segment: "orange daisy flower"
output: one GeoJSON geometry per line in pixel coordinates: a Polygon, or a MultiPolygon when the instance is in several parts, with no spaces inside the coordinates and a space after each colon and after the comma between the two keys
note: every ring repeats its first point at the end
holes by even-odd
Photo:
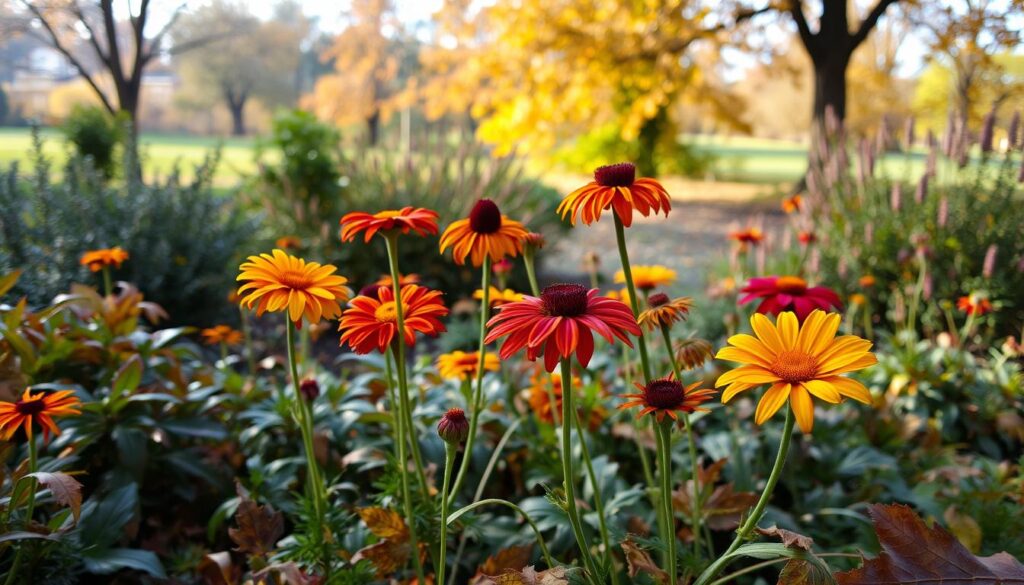
{"type": "Polygon", "coordinates": [[[665,293],[657,293],[648,299],[649,308],[640,313],[637,319],[637,323],[651,330],[659,329],[663,326],[671,326],[675,323],[686,319],[693,304],[693,299],[689,297],[680,297],[672,300],[665,293]]]}
{"type": "MultiPolygon", "coordinates": [[[[649,291],[657,287],[670,284],[676,280],[677,272],[662,265],[639,265],[632,267],[631,272],[635,287],[641,290],[649,291]]],[[[618,270],[614,276],[614,283],[626,283],[624,270],[618,270]]]]}
{"type": "MultiPolygon", "coordinates": [[[[339,329],[342,333],[340,343],[349,345],[356,354],[365,354],[375,350],[384,353],[397,335],[397,308],[393,289],[382,287],[378,289],[379,298],[358,295],[350,303],[349,308],[342,313],[339,329]]],[[[433,337],[446,330],[439,319],[449,312],[441,300],[442,293],[417,285],[406,285],[401,288],[401,298],[404,326],[403,337],[407,345],[414,345],[416,331],[433,337]]]]}
{"type": "Polygon", "coordinates": [[[241,304],[251,309],[255,304],[257,315],[261,315],[266,311],[287,311],[289,318],[301,328],[303,315],[312,324],[318,323],[322,317],[332,319],[341,314],[340,303],[347,302],[353,293],[345,284],[348,279],[334,274],[336,267],[303,260],[287,254],[278,248],[270,254],[264,253],[257,256],[250,256],[247,262],[241,264],[237,281],[246,281],[238,290],[241,304]]]}
{"type": "Polygon", "coordinates": [[[799,194],[783,199],[781,205],[782,209],[786,214],[800,211],[803,206],[803,197],[799,194]]]}
{"type": "Polygon", "coordinates": [[[87,267],[93,272],[98,272],[108,266],[113,266],[117,269],[121,268],[122,263],[129,258],[128,252],[118,246],[111,248],[88,251],[83,254],[80,259],[80,264],[87,267]]]}
{"type": "Polygon", "coordinates": [[[858,281],[859,286],[863,288],[870,288],[876,285],[876,278],[872,275],[864,275],[859,278],[858,281]]]}
{"type": "Polygon", "coordinates": [[[200,333],[207,345],[217,345],[223,343],[227,345],[237,345],[241,343],[243,339],[242,333],[227,325],[217,325],[213,327],[204,329],[200,333]]]}
{"type": "MultiPolygon", "coordinates": [[[[489,289],[489,302],[492,307],[500,306],[512,302],[523,300],[524,295],[509,289],[500,290],[492,285],[489,289]]],[[[479,301],[483,301],[483,289],[477,289],[473,294],[473,298],[479,301]]]]}
{"type": "Polygon", "coordinates": [[[743,247],[750,245],[759,245],[765,238],[765,236],[761,229],[754,227],[749,227],[744,229],[734,231],[729,234],[729,238],[739,243],[743,247]]]}
{"type": "Polygon", "coordinates": [[[717,393],[713,389],[698,389],[702,381],[686,386],[675,380],[673,375],[666,378],[652,380],[647,384],[634,383],[639,393],[622,395],[622,397],[632,399],[617,408],[622,409],[642,407],[637,417],[638,419],[650,413],[659,423],[667,416],[677,421],[676,411],[690,413],[697,411],[708,412],[708,409],[700,407],[702,403],[707,401],[717,393]]]}
{"type": "Polygon", "coordinates": [[[30,440],[33,436],[33,426],[37,425],[42,428],[44,435],[44,442],[48,441],[50,432],[56,436],[60,434],[60,430],[52,419],[56,417],[81,414],[79,400],[72,391],[45,392],[31,393],[31,389],[26,388],[20,399],[15,402],[0,402],[0,440],[9,441],[18,429],[24,426],[26,435],[30,440]]]}
{"type": "Polygon", "coordinates": [[[285,250],[299,248],[301,245],[301,240],[295,236],[285,236],[278,238],[275,242],[275,247],[285,250]]]}
{"type": "Polygon", "coordinates": [[[715,387],[727,386],[722,395],[722,402],[726,403],[739,393],[766,384],[770,385],[760,400],[755,413],[755,423],[760,425],[776,413],[788,400],[802,431],[807,434],[812,431],[814,406],[811,395],[834,405],[846,397],[868,404],[872,398],[863,383],[841,376],[877,364],[877,358],[870,352],[872,342],[853,335],[835,337],[842,318],[839,314],[814,310],[801,325],[793,312],[781,312],[774,324],[763,314],[755,313],[750,320],[755,336],[740,334],[729,338],[729,346],[718,351],[717,358],[746,364],[719,376],[715,387]]]}
{"type": "MultiPolygon", "coordinates": [[[[438,356],[436,364],[441,377],[447,379],[456,379],[462,381],[475,379],[479,362],[479,352],[466,352],[458,350],[438,356]]],[[[500,370],[500,361],[497,355],[486,353],[484,357],[484,370],[496,372],[500,370]]]]}
{"type": "Polygon", "coordinates": [[[524,239],[529,233],[521,223],[502,215],[497,205],[489,199],[480,199],[473,207],[468,217],[454,222],[443,233],[440,240],[440,250],[443,254],[448,247],[452,247],[453,260],[461,266],[469,256],[474,267],[481,266],[486,255],[494,264],[507,256],[515,256],[523,252],[524,239]]]}
{"type": "Polygon", "coordinates": [[[553,371],[560,358],[569,358],[574,352],[580,364],[584,367],[588,365],[594,350],[593,330],[611,343],[617,338],[632,348],[627,334],[637,335],[641,333],[630,308],[618,301],[599,296],[597,288],[589,290],[577,284],[557,284],[545,288],[540,297],[524,296],[523,300],[502,305],[499,313],[486,324],[490,330],[484,342],[489,343],[508,335],[500,350],[501,359],[507,359],[525,347],[526,357],[531,361],[543,355],[546,371],[553,371]]]}
{"type": "Polygon", "coordinates": [[[341,228],[341,241],[346,242],[353,240],[359,232],[365,231],[364,241],[369,242],[372,237],[379,232],[388,232],[392,230],[399,230],[403,235],[413,231],[419,236],[434,235],[438,233],[437,219],[438,215],[436,211],[408,206],[398,210],[387,210],[372,214],[364,212],[352,212],[347,214],[340,220],[341,228]]]}
{"type": "Polygon", "coordinates": [[[977,293],[973,293],[959,298],[957,304],[958,309],[968,315],[981,316],[985,315],[993,311],[993,307],[989,299],[977,293]]]}
{"type": "Polygon", "coordinates": [[[599,220],[603,211],[611,208],[626,228],[631,225],[634,209],[646,218],[652,211],[656,214],[663,211],[666,217],[671,209],[671,200],[665,189],[658,181],[648,178],[635,179],[636,169],[633,163],[619,163],[600,167],[595,170],[593,181],[569,194],[559,205],[557,209],[563,220],[568,216],[571,224],[575,225],[578,218],[588,225],[599,220]]]}
{"type": "MultiPolygon", "coordinates": [[[[399,274],[399,285],[404,286],[410,284],[420,284],[421,280],[420,275],[413,273],[408,274],[399,274]]],[[[391,275],[382,275],[375,283],[376,285],[390,287],[388,288],[393,288],[393,281],[391,275]]]]}

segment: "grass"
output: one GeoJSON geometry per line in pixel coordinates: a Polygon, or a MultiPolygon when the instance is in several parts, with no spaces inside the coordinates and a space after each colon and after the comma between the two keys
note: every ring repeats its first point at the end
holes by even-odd
{"type": "MultiPolygon", "coordinates": [[[[759,192],[778,192],[800,177],[806,167],[806,146],[799,142],[746,137],[714,136],[686,136],[686,140],[699,151],[711,154],[714,160],[705,181],[756,185],[759,192]]],[[[153,133],[142,133],[141,141],[145,172],[163,176],[177,167],[185,175],[209,153],[221,147],[221,161],[215,182],[218,187],[233,187],[256,171],[254,152],[257,138],[222,138],[153,133]]],[[[27,128],[0,128],[0,166],[16,161],[24,165],[31,151],[31,134],[27,128]]],[[[909,154],[894,154],[887,156],[879,163],[884,172],[892,176],[916,181],[924,169],[925,153],[916,150],[909,154]]],[[[44,128],[41,133],[44,143],[44,152],[58,168],[68,154],[59,131],[44,128]]],[[[552,182],[559,183],[557,176],[552,182]]]]}

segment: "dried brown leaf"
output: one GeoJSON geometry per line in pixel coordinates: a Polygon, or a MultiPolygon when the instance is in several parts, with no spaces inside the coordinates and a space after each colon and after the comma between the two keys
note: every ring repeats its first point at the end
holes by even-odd
{"type": "Polygon", "coordinates": [[[810,552],[813,545],[813,539],[795,532],[783,529],[774,526],[767,529],[756,528],[756,532],[769,538],[777,538],[788,548],[792,548],[810,552]]]}
{"type": "Polygon", "coordinates": [[[909,507],[901,505],[872,505],[869,510],[882,550],[878,557],[865,560],[860,568],[835,574],[839,585],[886,585],[896,583],[926,585],[1006,585],[1024,582],[1024,565],[1005,552],[987,557],[978,557],[972,554],[947,531],[938,526],[930,528],[909,507]]]}
{"type": "Polygon", "coordinates": [[[622,541],[621,545],[626,558],[629,576],[634,577],[641,573],[647,573],[660,583],[666,583],[668,580],[668,573],[660,568],[653,560],[648,553],[648,552],[640,548],[628,537],[626,540],[622,541]]]}
{"type": "Polygon", "coordinates": [[[393,540],[401,542],[408,540],[409,536],[408,529],[401,515],[394,511],[376,507],[358,509],[357,513],[373,534],[379,538],[393,540]]]}
{"type": "Polygon", "coordinates": [[[71,476],[62,472],[36,472],[28,475],[35,478],[41,484],[49,488],[55,500],[58,504],[70,507],[76,524],[79,520],[82,501],[81,484],[71,476]]]}
{"type": "Polygon", "coordinates": [[[362,548],[353,555],[351,561],[354,565],[363,559],[370,560],[376,568],[378,578],[384,578],[405,566],[409,560],[412,549],[406,541],[398,542],[386,539],[375,544],[362,548]]]}
{"type": "Polygon", "coordinates": [[[235,518],[238,528],[229,528],[229,537],[236,543],[238,551],[253,555],[265,555],[273,551],[276,543],[284,533],[284,519],[282,514],[269,505],[261,506],[247,496],[242,493],[242,499],[235,514],[235,518]]]}
{"type": "Polygon", "coordinates": [[[828,585],[831,581],[829,575],[820,568],[813,564],[805,560],[799,559],[790,559],[783,568],[779,575],[777,585],[828,585]]]}
{"type": "Polygon", "coordinates": [[[530,556],[532,549],[532,545],[524,545],[522,546],[514,546],[503,549],[488,557],[485,561],[478,569],[478,575],[496,575],[510,569],[519,571],[526,567],[529,562],[530,556]]]}

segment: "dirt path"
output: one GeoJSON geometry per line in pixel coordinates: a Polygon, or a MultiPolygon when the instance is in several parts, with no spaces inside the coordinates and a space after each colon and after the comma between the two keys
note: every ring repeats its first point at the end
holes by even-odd
{"type": "MultiPolygon", "coordinates": [[[[727,261],[730,248],[729,231],[752,223],[759,225],[772,237],[781,233],[786,221],[775,200],[765,197],[771,189],[763,185],[730,184],[675,180],[666,180],[665,187],[673,196],[673,208],[668,217],[660,216],[649,218],[635,217],[633,225],[626,233],[632,265],[661,264],[677,271],[679,278],[677,286],[682,290],[691,291],[705,287],[708,267],[727,261]]],[[[583,260],[588,251],[596,252],[600,258],[603,281],[610,283],[619,263],[612,219],[607,211],[600,221],[590,226],[579,224],[543,256],[549,260],[541,265],[542,279],[548,281],[585,279],[583,260]]]]}

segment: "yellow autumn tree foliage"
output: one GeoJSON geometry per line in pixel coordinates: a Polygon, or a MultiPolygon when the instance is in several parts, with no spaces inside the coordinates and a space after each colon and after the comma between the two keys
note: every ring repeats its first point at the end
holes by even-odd
{"type": "Polygon", "coordinates": [[[495,145],[498,155],[512,151],[544,151],[595,128],[614,125],[623,140],[655,145],[663,136],[675,134],[674,106],[683,101],[705,104],[724,123],[742,126],[737,107],[721,107],[729,103],[724,85],[706,71],[702,60],[695,58],[695,48],[738,39],[743,31],[735,23],[749,16],[740,3],[727,1],[714,4],[685,0],[520,0],[484,5],[466,0],[448,0],[436,17],[439,28],[437,42],[421,56],[425,79],[419,88],[428,116],[468,112],[479,122],[478,137],[495,145]]]}

